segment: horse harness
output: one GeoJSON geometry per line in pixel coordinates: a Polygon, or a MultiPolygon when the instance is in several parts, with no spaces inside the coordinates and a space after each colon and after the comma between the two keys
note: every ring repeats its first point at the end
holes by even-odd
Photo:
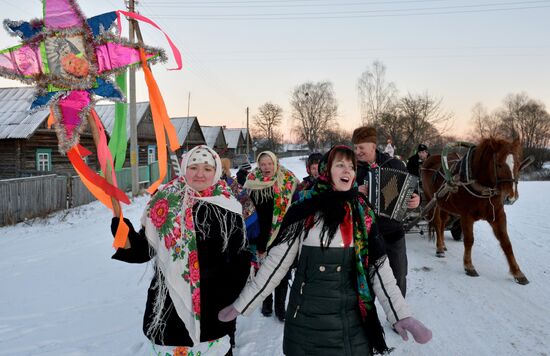
{"type": "MultiPolygon", "coordinates": [[[[443,178],[444,182],[434,194],[431,200],[425,206],[419,216],[407,225],[409,228],[415,224],[428,212],[436,205],[438,200],[443,198],[458,191],[459,187],[463,187],[469,194],[479,198],[489,199],[501,193],[498,185],[502,183],[513,182],[517,186],[519,179],[519,174],[514,178],[509,178],[503,179],[498,177],[497,170],[497,166],[496,153],[493,154],[493,169],[495,177],[495,183],[494,187],[488,187],[481,184],[476,180],[472,170],[472,162],[476,146],[475,144],[464,142],[454,142],[446,145],[441,154],[441,168],[436,170],[421,168],[423,170],[432,170],[435,174],[431,175],[433,184],[439,175],[443,178]],[[450,148],[466,147],[468,150],[464,156],[453,162],[453,165],[449,169],[448,160],[448,155],[450,148]]],[[[534,162],[534,156],[529,156],[521,162],[519,172],[534,162]]]]}
{"type": "MultiPolygon", "coordinates": [[[[500,194],[501,190],[497,187],[503,183],[513,183],[517,185],[519,180],[519,174],[514,178],[499,178],[497,170],[497,164],[496,153],[493,153],[493,168],[495,183],[493,187],[486,186],[478,182],[472,170],[472,162],[477,146],[473,144],[464,142],[458,142],[447,145],[442,153],[442,167],[438,172],[446,181],[439,190],[438,199],[450,193],[455,193],[461,185],[470,194],[479,198],[491,198],[500,194]],[[449,168],[448,163],[448,149],[454,147],[467,147],[468,149],[465,155],[457,161],[449,168]]],[[[532,163],[532,157],[530,156],[523,161],[520,166],[520,171],[532,163]]],[[[434,175],[432,178],[434,182],[438,175],[434,175]]]]}

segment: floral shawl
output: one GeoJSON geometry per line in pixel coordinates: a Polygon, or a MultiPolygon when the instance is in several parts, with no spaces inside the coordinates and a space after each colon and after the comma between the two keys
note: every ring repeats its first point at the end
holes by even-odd
{"type": "Polygon", "coordinates": [[[281,232],[273,242],[273,246],[290,241],[297,238],[307,237],[307,231],[318,222],[322,220],[322,226],[320,239],[321,247],[329,246],[336,228],[340,229],[343,238],[348,234],[352,234],[355,257],[355,267],[359,310],[361,314],[373,353],[383,353],[389,350],[385,343],[383,329],[378,318],[375,303],[375,296],[369,278],[369,266],[373,265],[376,269],[384,260],[385,250],[382,240],[377,234],[377,230],[374,211],[370,208],[364,195],[358,192],[356,182],[351,190],[345,192],[335,191],[329,182],[328,171],[328,162],[332,149],[323,156],[319,166],[320,175],[312,189],[304,191],[300,200],[294,202],[288,211],[281,227],[281,232]]]}
{"type": "MultiPolygon", "coordinates": [[[[177,177],[161,188],[151,199],[142,218],[142,223],[145,228],[146,235],[149,245],[154,249],[159,283],[154,308],[155,317],[148,327],[151,334],[162,332],[163,318],[162,308],[168,292],[179,317],[184,323],[195,346],[200,343],[200,319],[201,314],[200,299],[200,290],[201,284],[196,235],[197,229],[203,231],[209,227],[194,221],[193,208],[196,204],[205,204],[209,214],[221,215],[214,220],[221,223],[222,238],[224,239],[224,250],[227,246],[229,237],[234,230],[243,226],[242,215],[242,206],[232,195],[225,181],[220,180],[220,159],[216,153],[208,149],[212,153],[217,165],[216,169],[215,184],[200,192],[194,190],[187,184],[184,176],[177,177]],[[225,226],[225,215],[231,212],[237,214],[241,221],[232,221],[231,226],[225,226]],[[214,204],[224,209],[214,209],[206,203],[214,204]]],[[[199,146],[190,151],[182,160],[182,174],[185,175],[187,160],[193,150],[203,146],[199,146]]],[[[246,241],[243,237],[243,248],[246,241]]]]}
{"type": "Polygon", "coordinates": [[[272,196],[274,201],[273,216],[269,240],[267,244],[268,248],[278,233],[285,214],[291,203],[293,194],[297,187],[298,181],[295,175],[284,167],[278,164],[278,160],[274,153],[268,151],[264,151],[258,155],[258,163],[260,157],[264,154],[268,155],[273,159],[275,173],[269,178],[263,176],[259,167],[252,171],[247,177],[244,187],[257,201],[261,201],[272,196]]]}

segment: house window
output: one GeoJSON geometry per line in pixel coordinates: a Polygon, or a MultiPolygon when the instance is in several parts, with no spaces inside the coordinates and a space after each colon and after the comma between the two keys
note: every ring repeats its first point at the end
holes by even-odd
{"type": "Polygon", "coordinates": [[[156,146],[154,145],[149,145],[147,150],[148,164],[150,164],[157,161],[156,150],[156,146]]]}
{"type": "Polygon", "coordinates": [[[36,169],[39,171],[51,171],[52,166],[51,161],[52,149],[37,149],[36,154],[36,169]]]}

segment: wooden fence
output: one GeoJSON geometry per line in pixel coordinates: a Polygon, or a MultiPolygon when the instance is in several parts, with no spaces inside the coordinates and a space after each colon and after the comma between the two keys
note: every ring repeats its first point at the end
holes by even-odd
{"type": "MultiPolygon", "coordinates": [[[[9,225],[32,218],[45,216],[53,212],[87,204],[97,199],[91,194],[78,176],[57,175],[53,174],[40,176],[0,180],[0,226],[9,225]]],[[[147,187],[159,177],[157,162],[147,166],[139,166],[139,180],[141,186],[147,187]]],[[[127,191],[131,189],[131,168],[123,168],[123,170],[117,173],[117,184],[122,190],[127,191]]],[[[169,167],[168,174],[163,183],[168,182],[173,173],[169,167]]]]}
{"type": "Polygon", "coordinates": [[[0,226],[12,224],[31,218],[48,215],[49,213],[67,208],[67,176],[47,175],[35,177],[10,179],[0,181],[0,226]]]}

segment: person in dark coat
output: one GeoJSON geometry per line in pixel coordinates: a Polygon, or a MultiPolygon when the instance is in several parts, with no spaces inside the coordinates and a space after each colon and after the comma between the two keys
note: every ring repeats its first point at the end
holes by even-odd
{"type": "MultiPolygon", "coordinates": [[[[260,233],[255,242],[259,264],[261,264],[267,249],[276,237],[285,214],[291,203],[298,181],[294,174],[279,164],[276,155],[270,151],[264,151],[257,156],[257,168],[249,174],[244,186],[255,205],[260,227],[260,233]]],[[[267,317],[273,315],[273,304],[275,308],[275,315],[281,321],[285,321],[285,308],[289,274],[280,283],[275,290],[274,297],[270,294],[265,298],[262,308],[262,314],[267,317]]]]}
{"type": "Polygon", "coordinates": [[[302,200],[293,204],[284,218],[279,234],[269,249],[267,257],[254,279],[247,284],[237,300],[219,313],[220,320],[232,320],[239,314],[247,316],[261,303],[262,298],[273,290],[297,258],[297,267],[288,305],[283,338],[283,351],[285,355],[294,356],[316,355],[323,356],[341,355],[345,356],[368,355],[389,352],[374,302],[376,297],[386,313],[387,318],[399,334],[406,340],[409,331],[418,343],[427,343],[431,338],[431,331],[412,316],[396,284],[384,251],[383,243],[377,235],[376,219],[363,194],[359,192],[355,184],[356,162],[354,151],[346,146],[336,146],[326,154],[320,164],[320,178],[302,200]]]}
{"type": "MultiPolygon", "coordinates": [[[[358,161],[357,176],[357,182],[359,186],[359,190],[364,194],[368,194],[368,188],[364,181],[371,167],[384,167],[391,168],[406,172],[406,168],[403,162],[384,153],[380,152],[377,148],[377,135],[376,128],[372,126],[366,126],[355,129],[352,135],[352,140],[358,161]]],[[[408,263],[406,251],[405,233],[403,223],[383,216],[378,216],[378,222],[379,232],[383,239],[386,247],[386,252],[392,269],[398,285],[404,298],[406,294],[406,279],[408,267],[408,263]]],[[[414,193],[408,202],[408,209],[416,209],[420,203],[420,198],[418,194],[414,193]]]]}
{"type": "Polygon", "coordinates": [[[428,147],[424,144],[419,144],[417,148],[417,152],[407,160],[407,169],[409,173],[414,175],[420,178],[420,168],[423,163],[429,156],[428,147]]]}
{"type": "MultiPolygon", "coordinates": [[[[232,354],[229,335],[235,328],[235,322],[227,323],[218,321],[217,314],[222,308],[235,299],[249,277],[251,255],[247,250],[247,246],[241,205],[232,195],[225,182],[221,180],[221,163],[217,153],[205,146],[198,146],[189,151],[182,160],[182,176],[176,178],[158,190],[151,198],[141,220],[142,227],[138,233],[127,218],[129,248],[119,248],[111,258],[130,263],[143,263],[152,260],[155,266],[155,274],[149,287],[143,323],[144,334],[152,341],[155,352],[164,355],[211,352],[217,354],[232,354]]],[[[118,226],[118,218],[114,218],[111,228],[114,235],[118,226]]]]}

